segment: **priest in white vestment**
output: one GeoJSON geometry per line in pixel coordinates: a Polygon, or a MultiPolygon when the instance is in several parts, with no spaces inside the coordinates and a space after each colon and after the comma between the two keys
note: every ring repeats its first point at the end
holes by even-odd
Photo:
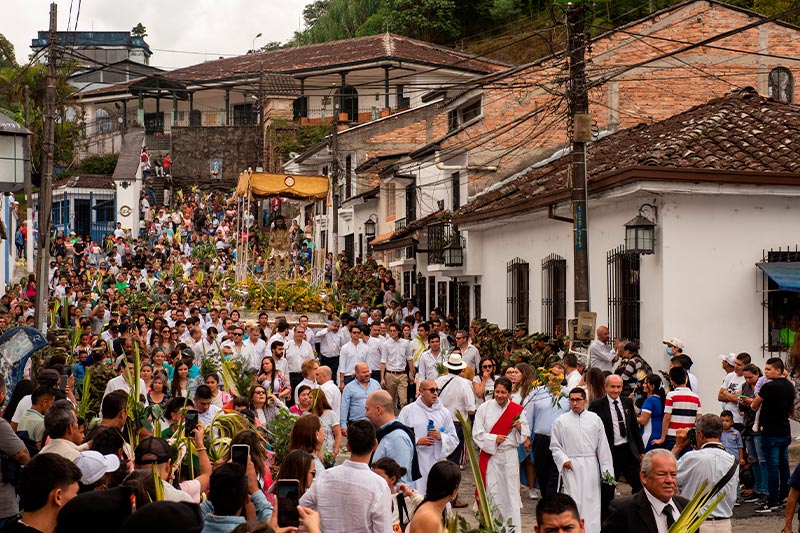
{"type": "Polygon", "coordinates": [[[436,462],[446,459],[456,448],[459,442],[451,414],[438,399],[438,390],[436,382],[432,380],[423,380],[419,388],[420,394],[416,401],[404,407],[397,418],[401,423],[413,429],[416,439],[415,445],[417,453],[419,467],[422,477],[412,483],[412,488],[424,495],[426,491],[428,475],[431,468],[436,462]]]}
{"type": "Polygon", "coordinates": [[[493,508],[494,516],[505,524],[511,519],[511,531],[523,532],[520,513],[521,503],[519,484],[519,463],[517,448],[520,444],[525,444],[528,450],[530,445],[530,432],[526,418],[521,416],[522,406],[510,401],[512,384],[509,379],[502,377],[495,381],[494,397],[480,405],[476,411],[473,429],[473,439],[483,454],[488,454],[488,462],[485,473],[485,483],[488,499],[493,508]]]}
{"type": "Polygon", "coordinates": [[[602,420],[594,413],[586,410],[587,397],[584,389],[577,387],[569,392],[570,411],[559,416],[553,424],[551,435],[550,449],[560,476],[560,492],[570,495],[577,503],[580,516],[584,518],[585,533],[601,533],[601,486],[603,473],[608,472],[611,477],[614,473],[613,460],[602,420]]]}

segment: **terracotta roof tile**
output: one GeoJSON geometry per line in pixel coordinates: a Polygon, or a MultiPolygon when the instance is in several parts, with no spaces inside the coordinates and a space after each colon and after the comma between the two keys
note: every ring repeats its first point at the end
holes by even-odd
{"type": "MultiPolygon", "coordinates": [[[[587,148],[587,168],[589,184],[610,173],[634,167],[764,173],[800,173],[800,147],[795,139],[800,139],[800,107],[779,102],[760,96],[752,88],[745,88],[713,100],[651,125],[639,125],[619,132],[589,144],[587,148]]],[[[519,205],[521,209],[535,197],[566,192],[569,156],[564,156],[479,196],[454,214],[457,223],[460,217],[491,218],[493,212],[503,209],[505,214],[519,205]]],[[[800,174],[796,183],[800,186],[800,174]]]]}

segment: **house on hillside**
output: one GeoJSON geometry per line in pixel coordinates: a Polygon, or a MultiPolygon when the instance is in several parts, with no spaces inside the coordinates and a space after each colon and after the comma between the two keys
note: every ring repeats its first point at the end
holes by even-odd
{"type": "MultiPolygon", "coordinates": [[[[406,213],[406,225],[442,210],[455,210],[564,154],[569,144],[564,81],[566,60],[562,53],[529,64],[497,72],[441,92],[424,142],[409,142],[397,147],[391,132],[383,132],[384,144],[373,142],[371,134],[379,126],[365,123],[351,138],[348,153],[376,153],[400,156],[380,171],[376,239],[372,242],[380,260],[395,264],[395,279],[415,281],[415,287],[403,287],[404,293],[425,294],[425,307],[439,306],[457,316],[462,324],[478,315],[512,326],[515,320],[481,305],[481,273],[486,267],[480,241],[473,241],[474,228],[468,231],[442,217],[415,231],[416,251],[409,256],[405,240],[390,238],[403,228],[394,226],[399,213],[406,213]]],[[[713,0],[687,0],[594,38],[587,54],[587,74],[590,84],[590,110],[596,139],[639,124],[654,124],[741,87],[754,87],[760,95],[786,103],[795,102],[800,95],[793,79],[799,68],[796,43],[800,41],[800,28],[778,21],[769,22],[758,14],[713,0]],[[728,35],[729,29],[748,28],[728,35]],[[707,46],[693,46],[703,40],[707,46]]],[[[546,324],[532,323],[531,329],[554,329],[546,324]]],[[[395,135],[405,130],[399,122],[395,135]]],[[[345,129],[339,138],[350,135],[345,129]]]]}
{"type": "MultiPolygon", "coordinates": [[[[114,181],[110,175],[82,175],[68,177],[54,183],[52,195],[52,222],[56,231],[67,236],[71,232],[101,243],[115,228],[115,223],[118,219],[117,208],[117,196],[114,181]]],[[[38,192],[33,195],[34,205],[38,205],[38,192]]]]}
{"type": "Polygon", "coordinates": [[[507,64],[396,35],[386,34],[277,50],[207,62],[82,93],[75,102],[88,118],[102,111],[136,119],[125,124],[143,126],[148,134],[145,143],[155,153],[173,152],[173,176],[177,186],[198,181],[224,188],[232,186],[241,171],[248,167],[263,167],[268,171],[279,171],[287,158],[275,136],[296,134],[298,129],[333,122],[334,113],[341,123],[351,126],[370,121],[422,105],[422,95],[434,89],[450,86],[508,68],[507,64]],[[222,172],[212,176],[209,165],[212,159],[220,160],[222,172]]]}
{"type": "MultiPolygon", "coordinates": [[[[608,324],[614,338],[639,341],[644,358],[657,370],[669,367],[662,339],[680,336],[695,364],[693,372],[700,377],[703,402],[716,401],[719,366],[717,354],[747,351],[760,366],[768,356],[785,355],[788,347],[781,339],[791,317],[800,311],[799,288],[780,278],[781,270],[799,271],[800,256],[795,228],[800,221],[800,151],[795,146],[800,138],[800,108],[758,95],[754,89],[743,89],[657,122],[624,129],[587,146],[590,309],[598,313],[598,324],[608,324]],[[653,230],[653,237],[633,242],[625,238],[635,228],[653,230]]],[[[457,290],[474,296],[475,314],[509,327],[521,321],[533,331],[564,333],[573,308],[573,226],[570,222],[569,153],[529,171],[480,196],[454,213],[451,221],[469,235],[468,260],[457,280],[457,290]]]]}

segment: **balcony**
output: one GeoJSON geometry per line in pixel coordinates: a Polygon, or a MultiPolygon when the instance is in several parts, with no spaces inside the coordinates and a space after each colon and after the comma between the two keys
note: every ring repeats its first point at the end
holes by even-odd
{"type": "Polygon", "coordinates": [[[464,262],[463,257],[464,243],[457,226],[447,221],[433,223],[428,226],[428,265],[442,265],[445,267],[462,267],[464,262]]]}
{"type": "Polygon", "coordinates": [[[401,229],[406,227],[406,220],[407,219],[403,218],[395,221],[394,226],[394,230],[397,231],[401,229]]]}

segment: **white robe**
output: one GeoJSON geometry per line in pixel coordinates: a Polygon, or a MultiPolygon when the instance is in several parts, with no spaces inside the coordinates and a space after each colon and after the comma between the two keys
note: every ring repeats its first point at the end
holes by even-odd
{"type": "Polygon", "coordinates": [[[411,484],[413,489],[424,495],[426,491],[428,474],[433,465],[438,461],[446,459],[456,448],[459,442],[450,412],[442,406],[441,402],[437,400],[432,407],[427,407],[419,397],[416,401],[404,407],[399,414],[398,419],[401,423],[413,429],[417,440],[427,436],[428,421],[432,420],[437,431],[444,427],[441,440],[435,440],[433,445],[425,446],[416,445],[419,466],[422,477],[411,484]]]}
{"type": "Polygon", "coordinates": [[[483,451],[491,455],[487,466],[486,481],[487,496],[496,513],[495,517],[501,520],[504,524],[511,518],[512,530],[521,533],[523,530],[521,522],[521,500],[519,486],[519,461],[516,447],[523,444],[530,432],[526,418],[521,416],[521,431],[513,429],[502,444],[498,446],[496,440],[499,435],[490,433],[495,424],[508,406],[500,407],[495,399],[482,403],[477,409],[473,426],[473,438],[477,446],[483,451]]]}
{"type": "Polygon", "coordinates": [[[585,410],[579,415],[570,411],[559,416],[555,421],[552,428],[550,447],[554,461],[560,473],[561,492],[569,495],[576,501],[580,516],[585,519],[585,533],[599,533],[601,529],[601,499],[600,494],[602,472],[614,473],[613,460],[602,421],[595,413],[585,410]],[[572,469],[564,469],[563,466],[567,461],[571,462],[572,469]]]}

